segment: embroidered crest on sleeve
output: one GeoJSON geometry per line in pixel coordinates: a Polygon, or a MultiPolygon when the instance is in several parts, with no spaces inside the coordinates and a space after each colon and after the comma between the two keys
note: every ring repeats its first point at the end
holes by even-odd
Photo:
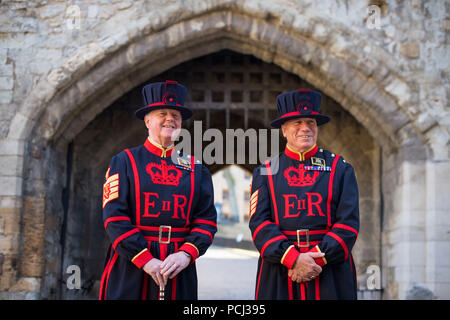
{"type": "Polygon", "coordinates": [[[109,173],[109,168],[107,172],[106,179],[107,179],[103,186],[103,209],[109,201],[116,199],[119,195],[119,175],[118,173],[108,177],[109,173]]]}
{"type": "Polygon", "coordinates": [[[250,219],[255,212],[256,210],[258,199],[259,189],[257,189],[251,196],[250,201],[249,218],[250,219]]]}

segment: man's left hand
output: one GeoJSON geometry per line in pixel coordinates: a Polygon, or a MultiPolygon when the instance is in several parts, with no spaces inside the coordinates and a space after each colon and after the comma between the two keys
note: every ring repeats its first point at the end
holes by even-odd
{"type": "Polygon", "coordinates": [[[162,263],[160,267],[161,273],[165,279],[169,278],[172,279],[180,272],[188,266],[191,260],[191,257],[180,251],[169,255],[162,263]]]}

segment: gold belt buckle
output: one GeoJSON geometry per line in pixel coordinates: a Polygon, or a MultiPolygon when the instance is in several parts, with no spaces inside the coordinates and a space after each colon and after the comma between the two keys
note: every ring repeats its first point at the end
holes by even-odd
{"type": "Polygon", "coordinates": [[[164,244],[168,244],[170,243],[171,235],[171,226],[163,225],[161,225],[159,229],[159,243],[164,244]],[[166,228],[168,229],[168,236],[166,241],[163,241],[162,238],[163,229],[166,228]]]}
{"type": "Polygon", "coordinates": [[[309,247],[310,244],[309,239],[309,229],[298,229],[297,232],[297,241],[298,247],[309,247]],[[300,242],[300,234],[301,232],[305,232],[306,238],[306,245],[301,245],[300,242]]]}

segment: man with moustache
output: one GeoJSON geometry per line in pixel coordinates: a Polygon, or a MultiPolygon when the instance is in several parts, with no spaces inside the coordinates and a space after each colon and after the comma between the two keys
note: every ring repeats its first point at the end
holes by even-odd
{"type": "Polygon", "coordinates": [[[299,299],[303,300],[336,299],[356,299],[356,271],[351,251],[358,235],[359,221],[358,187],[353,167],[340,156],[317,146],[318,126],[324,125],[330,120],[329,116],[320,113],[321,93],[308,89],[301,89],[280,94],[277,98],[277,105],[280,117],[270,123],[273,127],[280,128],[287,141],[285,151],[254,170],[251,188],[250,213],[249,227],[252,233],[254,243],[260,254],[257,273],[255,293],[256,299],[299,299]]]}
{"type": "Polygon", "coordinates": [[[197,299],[197,279],[195,261],[199,256],[203,255],[211,244],[217,228],[211,175],[204,165],[196,163],[193,156],[183,156],[174,152],[174,141],[180,130],[182,121],[192,117],[192,111],[184,105],[187,89],[175,81],[166,81],[145,85],[142,90],[145,106],[136,111],[136,116],[144,121],[148,131],[148,137],[143,145],[125,150],[113,157],[106,173],[103,189],[103,220],[105,229],[111,243],[109,248],[101,283],[99,299],[197,299]]]}

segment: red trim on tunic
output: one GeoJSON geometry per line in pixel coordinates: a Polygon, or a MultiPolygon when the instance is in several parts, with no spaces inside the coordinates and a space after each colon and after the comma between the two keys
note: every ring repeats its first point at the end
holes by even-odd
{"type": "MultiPolygon", "coordinates": [[[[154,242],[159,242],[160,239],[159,236],[144,236],[144,238],[148,241],[146,242],[156,241],[154,242]]],[[[172,243],[181,242],[185,241],[185,238],[183,237],[171,237],[170,242],[172,243]]],[[[165,238],[166,237],[163,237],[163,241],[165,238]]]]}
{"type": "MultiPolygon", "coordinates": [[[[301,241],[299,244],[296,240],[294,243],[294,244],[301,253],[305,253],[309,251],[309,249],[308,247],[304,247],[308,244],[306,241],[301,241]]],[[[309,245],[312,246],[318,245],[321,241],[321,240],[319,241],[309,241],[309,245]]]]}
{"type": "Polygon", "coordinates": [[[197,228],[193,228],[190,232],[191,235],[193,232],[197,232],[208,235],[210,238],[212,244],[213,241],[213,237],[211,233],[212,232],[207,231],[203,229],[197,228]]]}
{"type": "MultiPolygon", "coordinates": [[[[100,287],[99,294],[99,300],[105,300],[105,299],[106,293],[105,295],[104,289],[106,288],[105,283],[106,285],[106,278],[108,274],[109,266],[111,262],[111,257],[108,261],[102,274],[100,287]]],[[[112,250],[111,248],[111,252],[112,254],[112,250]]]]}
{"type": "Polygon", "coordinates": [[[203,224],[210,225],[216,227],[217,227],[217,224],[212,221],[204,219],[194,219],[192,223],[194,224],[198,223],[199,224],[203,224]]]}
{"type": "MultiPolygon", "coordinates": [[[[155,231],[159,232],[161,227],[151,226],[146,226],[140,225],[142,226],[137,226],[140,230],[149,231],[155,231]]],[[[172,227],[171,230],[171,232],[185,232],[189,231],[189,228],[182,227],[176,228],[178,227],[172,227]]],[[[164,232],[166,232],[165,230],[164,232]]],[[[166,229],[167,231],[167,228],[166,229]]]]}
{"type": "Polygon", "coordinates": [[[136,222],[137,226],[140,226],[140,185],[139,174],[137,168],[136,162],[130,150],[126,149],[125,151],[127,154],[130,160],[134,177],[135,187],[135,191],[136,211],[136,222]]]}
{"type": "Polygon", "coordinates": [[[192,203],[194,195],[195,187],[195,159],[193,155],[191,155],[191,186],[191,190],[189,202],[188,206],[188,210],[187,215],[185,227],[189,225],[189,219],[191,208],[192,203]]]}
{"type": "Polygon", "coordinates": [[[269,221],[265,221],[259,225],[255,230],[253,233],[253,243],[255,240],[256,236],[259,232],[261,229],[270,224],[274,224],[273,222],[269,221]]]}
{"type": "Polygon", "coordinates": [[[138,267],[139,269],[143,267],[146,263],[150,261],[153,257],[149,250],[147,249],[144,250],[146,251],[143,251],[136,256],[136,257],[132,259],[132,263],[138,267]]]}
{"type": "Polygon", "coordinates": [[[179,251],[184,251],[191,255],[192,259],[191,263],[193,263],[199,256],[199,252],[197,248],[194,244],[186,242],[179,248],[179,251]]]}
{"type": "MultiPolygon", "coordinates": [[[[108,284],[110,274],[113,267],[118,257],[119,256],[117,252],[114,252],[114,254],[107,266],[108,272],[107,270],[105,285],[103,299],[101,300],[106,300],[106,296],[108,284]]],[[[102,292],[102,287],[100,290],[101,294],[102,292]]]]}
{"type": "MultiPolygon", "coordinates": [[[[317,264],[321,267],[322,267],[326,264],[326,260],[325,257],[320,257],[322,258],[314,258],[316,264],[317,264]]],[[[310,250],[307,252],[321,252],[317,245],[310,250]]]]}
{"type": "Polygon", "coordinates": [[[291,150],[287,144],[284,151],[287,156],[293,159],[298,161],[302,161],[306,160],[310,158],[316,154],[318,150],[318,146],[315,144],[316,145],[312,146],[310,150],[306,150],[306,152],[302,153],[296,152],[293,150],[291,150]]]}
{"type": "Polygon", "coordinates": [[[164,148],[162,146],[158,146],[153,143],[147,138],[144,144],[144,147],[150,152],[158,156],[159,157],[170,157],[172,154],[174,150],[174,147],[164,148]]]}
{"type": "Polygon", "coordinates": [[[332,226],[332,229],[337,228],[344,229],[352,232],[356,234],[357,237],[358,235],[358,231],[352,227],[342,224],[337,223],[332,226]]]}
{"type": "Polygon", "coordinates": [[[128,237],[140,231],[138,228],[136,228],[131,230],[127,232],[126,232],[120,236],[116,238],[112,246],[115,250],[117,246],[122,240],[123,240],[128,237]]]}
{"type": "Polygon", "coordinates": [[[276,241],[285,239],[287,240],[286,236],[282,235],[279,235],[269,240],[265,243],[261,249],[260,255],[263,256],[265,249],[271,244],[276,241]]]}
{"type": "Polygon", "coordinates": [[[269,184],[270,191],[272,199],[272,203],[274,208],[275,222],[278,226],[279,225],[279,221],[278,214],[277,205],[275,197],[274,187],[272,173],[269,160],[266,160],[265,163],[267,169],[269,184]]]}
{"type": "Polygon", "coordinates": [[[332,165],[329,182],[328,188],[327,207],[327,227],[330,228],[331,226],[331,205],[333,190],[333,183],[335,172],[336,167],[338,160],[340,157],[341,156],[337,155],[334,160],[332,165]]]}
{"type": "Polygon", "coordinates": [[[129,221],[131,222],[130,218],[125,216],[113,216],[115,217],[111,217],[107,219],[106,220],[104,223],[104,228],[106,229],[108,224],[111,222],[116,221],[129,221]]]}
{"type": "Polygon", "coordinates": [[[344,259],[345,261],[348,257],[348,249],[345,243],[342,238],[335,234],[336,233],[330,232],[327,235],[331,236],[333,238],[340,244],[344,251],[345,255],[344,259]]]}
{"type": "MultiPolygon", "coordinates": [[[[308,230],[308,232],[310,235],[325,234],[330,230],[328,229],[320,229],[318,230],[308,230]]],[[[297,231],[290,231],[282,230],[282,233],[286,235],[297,235],[297,231]]],[[[299,235],[306,235],[306,233],[305,231],[301,231],[300,230],[299,235]]]]}
{"type": "Polygon", "coordinates": [[[285,253],[282,259],[281,263],[289,269],[293,269],[292,268],[300,254],[301,253],[297,250],[296,250],[295,246],[290,246],[285,253]]]}

